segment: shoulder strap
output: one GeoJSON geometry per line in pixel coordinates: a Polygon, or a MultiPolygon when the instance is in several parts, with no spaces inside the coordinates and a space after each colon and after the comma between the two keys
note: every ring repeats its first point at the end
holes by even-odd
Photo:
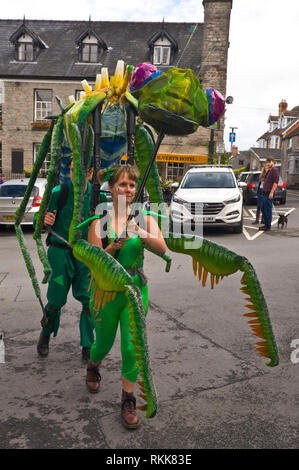
{"type": "Polygon", "coordinates": [[[67,201],[68,195],[68,183],[64,183],[60,185],[62,186],[61,187],[60,194],[58,204],[57,213],[64,207],[67,201]]]}
{"type": "Polygon", "coordinates": [[[102,246],[104,250],[108,245],[108,230],[107,215],[107,211],[105,210],[104,209],[103,213],[100,218],[100,231],[102,243],[102,246]]]}
{"type": "MultiPolygon", "coordinates": [[[[102,215],[100,218],[100,232],[101,236],[102,244],[103,249],[105,250],[109,243],[108,234],[108,223],[107,210],[104,210],[102,215]]],[[[114,257],[116,259],[118,259],[119,254],[120,250],[116,250],[114,257]]]]}

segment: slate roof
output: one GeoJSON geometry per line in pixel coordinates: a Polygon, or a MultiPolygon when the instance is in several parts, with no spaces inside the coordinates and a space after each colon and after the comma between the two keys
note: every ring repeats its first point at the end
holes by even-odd
{"type": "Polygon", "coordinates": [[[261,160],[265,160],[269,157],[271,156],[277,161],[281,160],[281,149],[271,149],[259,148],[251,147],[251,153],[252,151],[255,155],[257,157],[261,160]]]}
{"type": "Polygon", "coordinates": [[[262,139],[266,139],[270,134],[269,131],[267,131],[256,140],[258,141],[262,139]]]}
{"type": "MultiPolygon", "coordinates": [[[[90,26],[90,22],[82,21],[26,20],[26,26],[38,36],[49,47],[41,50],[35,62],[29,63],[16,62],[14,55],[14,45],[8,40],[22,26],[22,20],[0,20],[0,78],[13,78],[22,76],[24,78],[52,78],[80,80],[84,77],[93,81],[102,66],[108,67],[109,73],[113,74],[118,59],[123,59],[125,63],[133,65],[150,60],[148,41],[152,38],[154,34],[162,30],[162,22],[129,22],[95,21],[91,22],[92,30],[107,44],[108,50],[102,53],[99,64],[84,64],[79,62],[76,41],[90,26]]],[[[198,25],[179,67],[190,68],[197,72],[196,66],[200,65],[203,39],[203,23],[198,25]]],[[[164,28],[177,42],[178,50],[175,54],[172,66],[176,64],[189,38],[195,23],[164,23],[164,28]]],[[[164,70],[169,68],[161,65],[160,69],[164,70]]]]}

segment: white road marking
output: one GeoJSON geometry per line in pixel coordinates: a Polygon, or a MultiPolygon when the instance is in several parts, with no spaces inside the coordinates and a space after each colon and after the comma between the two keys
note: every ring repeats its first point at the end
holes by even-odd
{"type": "MultiPolygon", "coordinates": [[[[252,241],[254,240],[264,233],[264,231],[259,231],[259,228],[257,227],[245,225],[243,223],[243,233],[248,241],[252,241]],[[252,236],[249,234],[247,229],[254,230],[258,232],[252,236]]],[[[250,218],[246,216],[244,217],[245,219],[255,220],[256,212],[256,210],[250,209],[243,209],[248,212],[247,213],[251,214],[251,219],[250,218]]],[[[274,216],[276,216],[277,217],[273,219],[275,220],[272,220],[271,227],[278,222],[279,214],[274,208],[274,216]]],[[[296,210],[295,208],[284,208],[283,212],[286,216],[296,210]],[[287,211],[284,210],[287,209],[287,211]]]]}

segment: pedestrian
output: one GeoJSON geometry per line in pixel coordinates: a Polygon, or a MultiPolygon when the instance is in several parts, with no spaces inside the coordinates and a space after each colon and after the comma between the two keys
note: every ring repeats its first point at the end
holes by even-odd
{"type": "MultiPolygon", "coordinates": [[[[109,179],[109,189],[112,195],[113,203],[113,210],[108,212],[106,237],[104,231],[104,224],[98,219],[93,221],[90,227],[88,238],[89,242],[104,248],[106,252],[117,258],[118,262],[127,270],[132,277],[136,286],[140,289],[144,311],[147,313],[148,307],[148,295],[147,282],[143,272],[143,243],[151,250],[159,254],[164,254],[166,250],[166,244],[157,224],[151,215],[142,216],[142,223],[138,226],[134,218],[128,223],[126,238],[114,241],[123,231],[126,226],[131,203],[135,194],[138,176],[132,168],[119,167],[109,179]]],[[[92,346],[87,366],[86,385],[91,394],[99,391],[101,377],[99,371],[99,364],[111,349],[114,343],[118,325],[120,325],[122,366],[121,372],[122,382],[121,409],[122,424],[127,428],[134,429],[138,427],[140,422],[136,412],[136,400],[134,396],[134,390],[139,370],[137,364],[129,324],[129,315],[126,297],[124,292],[117,292],[115,298],[105,305],[100,307],[95,324],[96,341],[92,346]]],[[[93,311],[94,305],[91,299],[90,310],[93,311]]]]}
{"type": "MultiPolygon", "coordinates": [[[[52,269],[52,273],[49,282],[47,292],[47,298],[48,302],[45,308],[43,321],[46,317],[48,323],[43,325],[37,346],[38,354],[43,357],[48,356],[50,335],[57,336],[60,322],[61,308],[66,304],[69,291],[72,286],[73,297],[82,304],[79,327],[80,331],[80,344],[82,348],[82,360],[88,360],[89,356],[90,348],[94,340],[94,331],[92,319],[90,315],[89,306],[90,295],[89,291],[90,273],[88,268],[82,263],[73,257],[71,249],[53,234],[48,235],[48,258],[52,269]]],[[[52,227],[53,231],[66,240],[68,240],[69,230],[72,221],[74,200],[73,181],[73,161],[70,162],[70,182],[57,186],[53,190],[50,199],[47,212],[44,218],[44,224],[52,227]],[[62,198],[65,200],[61,203],[62,198]]],[[[91,194],[92,190],[91,183],[88,181],[92,175],[93,170],[91,167],[86,178],[84,199],[83,202],[83,215],[84,219],[89,217],[91,205],[91,194]]],[[[82,238],[87,240],[88,232],[88,228],[82,228],[82,238]]]]}
{"type": "Polygon", "coordinates": [[[272,214],[272,209],[274,200],[274,196],[279,180],[279,171],[277,167],[275,167],[274,158],[269,156],[266,161],[267,167],[268,165],[268,170],[264,177],[262,201],[261,208],[265,224],[259,228],[259,230],[266,231],[271,230],[272,214]]]}
{"type": "MultiPolygon", "coordinates": [[[[259,179],[257,191],[257,205],[256,218],[254,222],[251,223],[253,224],[259,224],[259,222],[261,211],[261,206],[263,194],[263,186],[265,175],[268,170],[269,169],[267,164],[266,163],[263,167],[261,172],[259,176],[259,179]]],[[[264,222],[263,215],[262,217],[262,223],[264,222]]]]}

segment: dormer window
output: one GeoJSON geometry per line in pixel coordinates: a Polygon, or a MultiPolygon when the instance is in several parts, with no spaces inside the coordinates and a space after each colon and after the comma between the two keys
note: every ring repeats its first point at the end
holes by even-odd
{"type": "Polygon", "coordinates": [[[82,42],[82,56],[81,61],[83,62],[94,63],[98,62],[98,43],[97,39],[93,36],[88,37],[87,35],[82,42]]]}
{"type": "Polygon", "coordinates": [[[154,34],[150,40],[149,39],[148,44],[150,51],[150,60],[154,65],[161,66],[169,66],[173,63],[174,55],[178,51],[178,47],[177,43],[173,37],[165,30],[164,21],[163,22],[161,31],[154,34]]]}
{"type": "Polygon", "coordinates": [[[25,23],[25,17],[23,22],[19,28],[13,33],[9,39],[11,43],[15,46],[15,60],[21,62],[31,62],[35,61],[39,53],[43,49],[47,49],[48,47],[42,39],[32,30],[25,23]]]}
{"type": "Polygon", "coordinates": [[[78,50],[78,61],[84,63],[88,63],[93,64],[98,63],[100,58],[103,51],[107,51],[108,49],[107,45],[101,37],[92,29],[91,20],[89,20],[89,25],[88,29],[81,34],[76,41],[76,45],[78,50]]]}
{"type": "Polygon", "coordinates": [[[18,55],[18,61],[33,61],[34,59],[34,50],[32,38],[28,35],[24,35],[18,39],[17,45],[18,55]]]}
{"type": "Polygon", "coordinates": [[[170,65],[171,49],[171,43],[165,38],[161,38],[154,44],[153,53],[153,64],[156,65],[170,65]]]}

